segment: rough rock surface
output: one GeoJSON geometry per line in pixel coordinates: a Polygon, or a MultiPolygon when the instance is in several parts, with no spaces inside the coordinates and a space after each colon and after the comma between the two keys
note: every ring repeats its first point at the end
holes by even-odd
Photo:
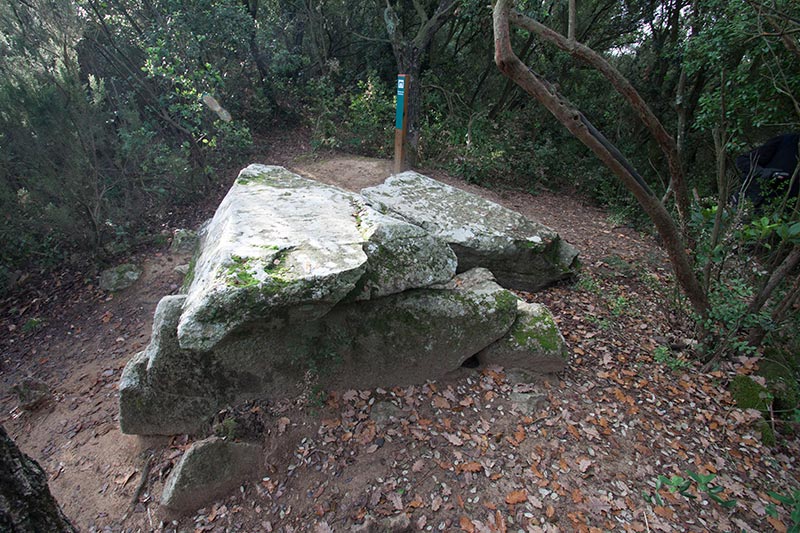
{"type": "Polygon", "coordinates": [[[549,373],[561,371],[566,367],[568,356],[565,341],[550,312],[545,306],[535,303],[529,303],[519,300],[517,304],[517,318],[506,335],[480,352],[477,357],[482,365],[497,364],[509,368],[520,368],[542,373],[549,373]]]}
{"type": "Polygon", "coordinates": [[[563,240],[552,230],[517,213],[485,199],[437,181],[412,171],[390,176],[382,185],[363,189],[362,194],[373,207],[384,213],[393,213],[412,223],[420,226],[448,242],[458,257],[458,272],[477,267],[485,267],[492,271],[499,283],[505,287],[528,291],[534,291],[573,275],[577,266],[577,251],[563,240]]]}
{"type": "Polygon", "coordinates": [[[216,437],[212,437],[193,444],[183,456],[166,480],[161,499],[161,504],[174,511],[190,511],[201,507],[206,503],[225,495],[247,479],[258,476],[261,469],[262,453],[261,445],[249,443],[230,442],[216,437]]]}
{"type": "Polygon", "coordinates": [[[25,533],[52,532],[75,532],[76,530],[70,523],[49,490],[46,473],[36,461],[20,451],[15,442],[10,438],[2,425],[0,425],[0,531],[25,533]]]}
{"type": "MultiPolygon", "coordinates": [[[[456,255],[442,239],[400,217],[384,215],[367,206],[360,196],[292,174],[283,168],[253,165],[243,171],[202,234],[201,243],[185,283],[186,294],[164,297],[156,308],[150,345],[127,364],[120,383],[120,425],[123,432],[138,434],[172,434],[195,431],[222,406],[256,398],[274,400],[298,394],[310,372],[324,388],[371,388],[418,383],[444,376],[478,353],[486,362],[550,372],[564,367],[564,341],[544,307],[526,304],[496,283],[492,271],[476,267],[456,275],[456,255]]],[[[536,236],[552,244],[558,239],[543,229],[536,236]]]]}
{"type": "Polygon", "coordinates": [[[142,268],[134,264],[127,263],[106,270],[101,273],[100,278],[99,285],[101,289],[112,292],[122,290],[131,286],[138,280],[142,273],[142,268]]]}
{"type": "Polygon", "coordinates": [[[343,299],[369,299],[449,280],[455,272],[455,258],[446,245],[419,227],[380,214],[365,205],[358,195],[295,175],[280,167],[252,165],[242,171],[206,229],[200,254],[195,262],[178,333],[181,346],[188,349],[208,350],[233,331],[247,322],[292,320],[304,321],[318,319],[343,299]]]}
{"type": "Polygon", "coordinates": [[[374,300],[342,304],[323,317],[312,321],[283,320],[254,323],[205,352],[183,349],[177,340],[177,325],[186,297],[182,295],[164,297],[156,308],[151,344],[127,364],[120,383],[120,424],[123,432],[138,434],[171,434],[193,431],[222,404],[258,397],[277,399],[297,393],[306,373],[311,371],[318,375],[322,386],[365,388],[416,383],[439,377],[459,367],[463,361],[505,335],[516,319],[518,298],[495,283],[487,269],[477,269],[460,275],[447,283],[424,289],[411,290],[374,300]]]}
{"type": "Polygon", "coordinates": [[[40,407],[48,401],[52,396],[50,388],[47,383],[37,378],[31,376],[27,376],[12,386],[12,391],[17,398],[22,408],[31,411],[40,407]]]}

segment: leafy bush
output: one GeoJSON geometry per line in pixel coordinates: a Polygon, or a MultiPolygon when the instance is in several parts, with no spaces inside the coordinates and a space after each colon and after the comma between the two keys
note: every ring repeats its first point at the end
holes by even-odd
{"type": "Polygon", "coordinates": [[[393,147],[394,117],[395,101],[391,89],[377,75],[374,71],[370,71],[365,79],[357,81],[355,89],[349,92],[343,87],[339,87],[331,74],[314,79],[308,85],[309,113],[313,122],[313,134],[312,145],[316,148],[335,148],[369,156],[386,157],[391,154],[393,147]]]}

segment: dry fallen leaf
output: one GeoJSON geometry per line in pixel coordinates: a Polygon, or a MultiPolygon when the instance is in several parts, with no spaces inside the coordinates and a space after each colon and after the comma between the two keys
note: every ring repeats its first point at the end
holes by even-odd
{"type": "Polygon", "coordinates": [[[655,513],[657,515],[670,520],[674,519],[675,515],[674,511],[669,508],[661,506],[654,506],[653,510],[655,513]]]}
{"type": "Polygon", "coordinates": [[[459,521],[459,524],[462,531],[466,531],[470,533],[475,533],[475,527],[473,523],[470,519],[465,516],[462,516],[459,521]]]}
{"type": "Polygon", "coordinates": [[[505,519],[502,515],[498,509],[495,514],[495,526],[499,533],[507,533],[507,528],[505,519]]]}
{"type": "Polygon", "coordinates": [[[463,440],[457,436],[452,434],[445,434],[445,438],[452,444],[456,446],[462,446],[463,444],[463,440]]]}
{"type": "Polygon", "coordinates": [[[767,520],[774,529],[778,532],[783,533],[787,531],[786,525],[780,520],[776,518],[772,517],[767,517],[767,520]]]}
{"type": "Polygon", "coordinates": [[[350,402],[357,398],[358,394],[355,390],[348,390],[342,395],[342,399],[346,402],[350,402]]]}
{"type": "Polygon", "coordinates": [[[409,502],[408,506],[412,508],[418,508],[424,506],[424,502],[423,501],[419,495],[415,495],[414,499],[410,502],[409,502]]]}
{"type": "Polygon", "coordinates": [[[465,464],[459,465],[458,470],[465,472],[469,472],[474,473],[482,471],[483,468],[480,463],[476,462],[470,462],[465,464]]]}
{"type": "Polygon", "coordinates": [[[450,409],[450,404],[447,399],[441,396],[436,396],[433,400],[433,406],[437,408],[444,409],[450,409]]]}
{"type": "Polygon", "coordinates": [[[505,499],[506,503],[510,505],[522,503],[526,502],[528,498],[527,491],[523,489],[524,490],[517,490],[513,491],[507,495],[505,499]]]}
{"type": "Polygon", "coordinates": [[[403,509],[402,496],[396,492],[392,492],[386,495],[387,500],[393,504],[395,510],[399,511],[403,509]]]}
{"type": "Polygon", "coordinates": [[[284,433],[285,432],[287,427],[290,423],[290,419],[285,417],[281,417],[278,421],[278,433],[279,435],[284,433]]]}
{"type": "Polygon", "coordinates": [[[432,501],[431,508],[434,512],[439,510],[443,502],[442,498],[438,495],[434,497],[432,501]]]}
{"type": "Polygon", "coordinates": [[[585,457],[580,457],[577,462],[577,465],[581,473],[585,473],[592,465],[593,463],[589,458],[585,457]]]}

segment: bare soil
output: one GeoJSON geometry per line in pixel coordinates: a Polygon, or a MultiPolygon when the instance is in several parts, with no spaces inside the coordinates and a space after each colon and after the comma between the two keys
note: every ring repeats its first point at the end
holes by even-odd
{"type": "MultiPolygon", "coordinates": [[[[797,440],[783,440],[771,450],[760,443],[753,413],[736,410],[725,386],[738,373],[752,373],[758,360],[744,358],[704,375],[685,353],[670,351],[667,363],[654,361],[657,346],[683,346],[692,335],[677,299],[664,253],[650,236],[611,223],[605,212],[574,196],[485,190],[432,169],[427,175],[487,197],[550,226],[581,250],[584,273],[580,282],[521,296],[550,306],[574,355],[566,372],[545,379],[497,367],[459,370],[447,378],[406,388],[332,391],[321,397],[310,393],[275,405],[257,406],[269,424],[263,476],[243,483],[239,491],[188,516],[171,516],[157,505],[165,477],[196,436],[146,438],[121,434],[118,427],[117,386],[124,363],[148,343],[154,306],[162,296],[176,292],[183,278],[172,269],[189,259],[163,248],[146,250],[129,259],[145,266],[144,276],[131,288],[111,295],[96,288],[96,277],[67,269],[24,288],[0,303],[0,421],[23,450],[38,461],[49,475],[51,489],[69,517],[82,531],[356,531],[593,531],[785,531],[792,523],[788,511],[766,492],[798,490],[797,440]],[[29,412],[20,408],[10,387],[28,374],[48,382],[53,396],[42,408],[29,412]],[[658,475],[688,477],[687,472],[716,475],[705,492],[695,481],[682,496],[663,487],[654,498],[658,475]],[[731,507],[715,502],[708,494],[713,486],[723,487],[717,496],[731,507]]],[[[283,164],[304,175],[353,190],[381,182],[389,174],[390,162],[337,154],[309,155],[302,141],[267,144],[257,162],[283,164]]],[[[215,197],[183,219],[198,222],[211,215],[220,197],[215,197]]]]}

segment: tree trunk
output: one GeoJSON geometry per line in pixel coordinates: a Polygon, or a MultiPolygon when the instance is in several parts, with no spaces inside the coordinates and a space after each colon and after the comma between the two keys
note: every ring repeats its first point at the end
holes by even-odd
{"type": "Polygon", "coordinates": [[[495,61],[502,73],[516,83],[548,109],[568,130],[596,154],[599,159],[617,176],[635,197],[654,224],[662,238],[678,282],[696,312],[703,317],[709,308],[707,297],[694,273],[691,262],[683,244],[682,233],[668,212],[631,165],[608,140],[597,131],[581,113],[555,91],[551,85],[530,70],[514,53],[511,47],[509,26],[510,0],[497,0],[493,14],[495,45],[495,61]]]}
{"type": "Polygon", "coordinates": [[[21,452],[0,424],[0,530],[12,532],[72,532],[76,531],[61,510],[48,488],[46,475],[37,462],[21,452]]]}
{"type": "Polygon", "coordinates": [[[415,36],[411,40],[404,36],[400,27],[400,20],[390,2],[387,0],[387,7],[384,13],[385,23],[397,62],[399,71],[410,76],[410,85],[407,95],[407,117],[406,121],[408,130],[406,150],[407,164],[412,167],[416,164],[418,152],[420,107],[421,103],[421,90],[420,77],[423,56],[427,51],[435,35],[448,19],[455,5],[455,0],[440,0],[433,14],[428,17],[421,3],[413,2],[420,21],[420,25],[415,36]]]}

